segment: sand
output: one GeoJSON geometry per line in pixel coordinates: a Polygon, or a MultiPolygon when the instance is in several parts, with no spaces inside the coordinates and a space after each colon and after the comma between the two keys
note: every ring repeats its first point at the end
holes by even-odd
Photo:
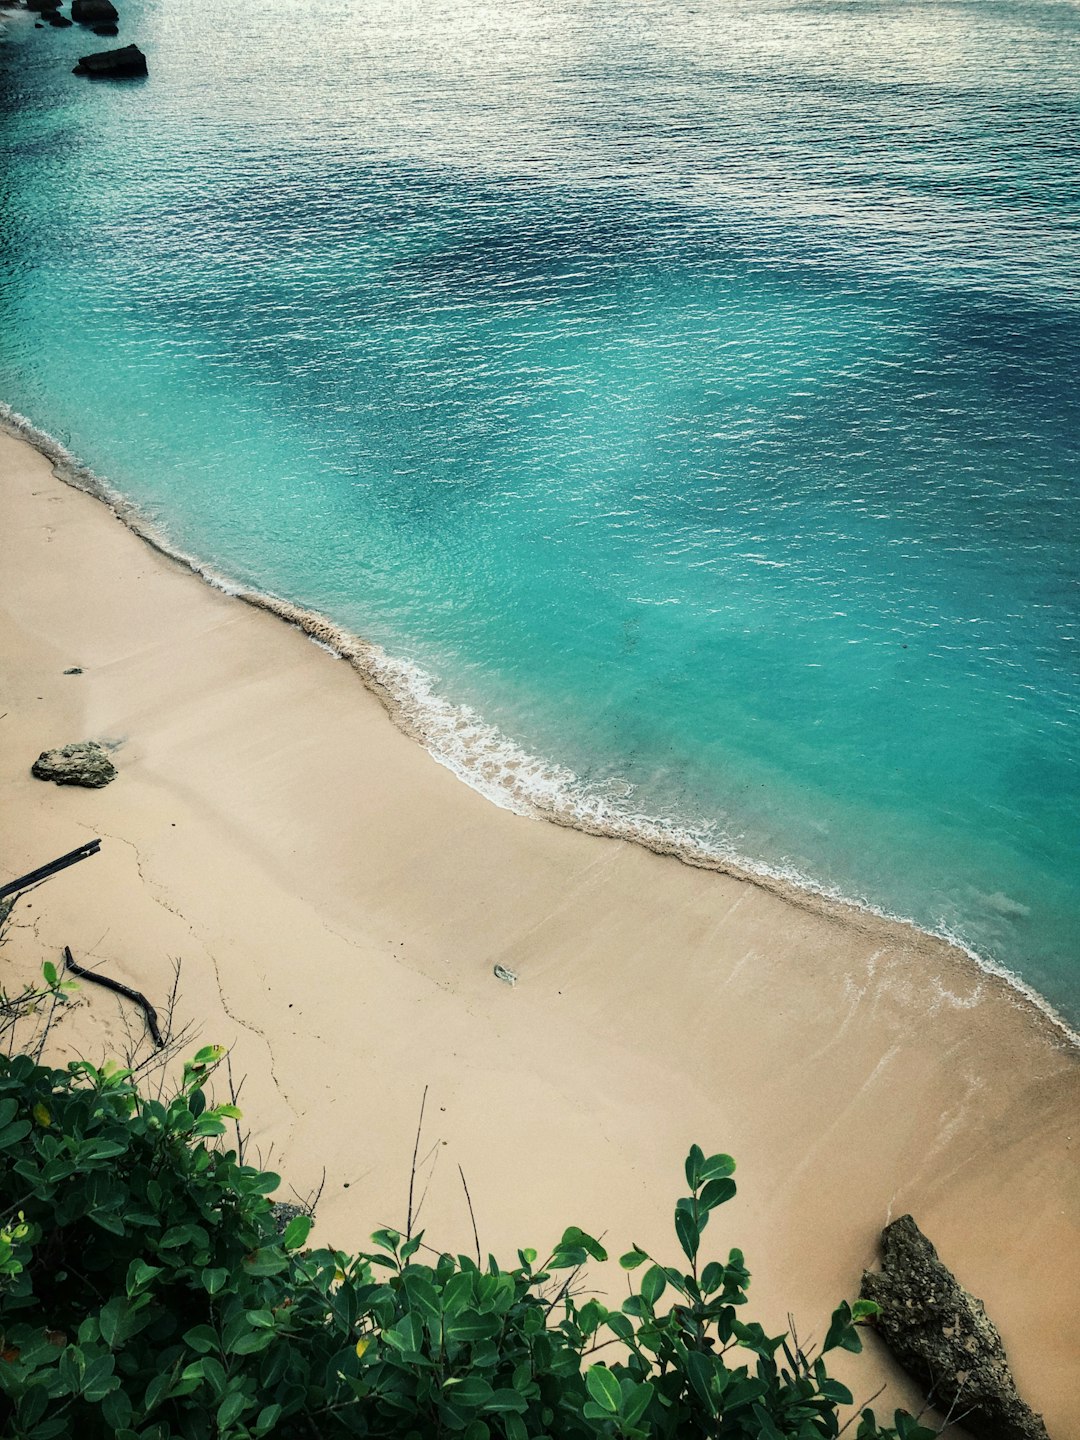
{"type": "MultiPolygon", "coordinates": [[[[21,901],[0,954],[0,976],[9,986],[68,943],[80,959],[162,1000],[182,960],[177,1022],[232,1048],[252,1149],[303,1196],[325,1181],[315,1239],[355,1248],[377,1224],[403,1224],[417,1113],[427,1085],[421,1224],[439,1247],[471,1249],[471,1229],[457,1166],[468,1178],[483,1247],[510,1259],[517,1245],[548,1245],[569,1222],[604,1236],[615,1253],[634,1241],[674,1258],[671,1212],[690,1142],[738,1157],[739,1196],[712,1219],[705,1249],[747,1251],[755,1316],[778,1330],[792,1311],[802,1339],[821,1335],[834,1302],[854,1295],[888,1218],[910,1210],[964,1283],[985,1300],[1005,1339],[1020,1387],[1058,1440],[1080,1436],[1080,1193],[1075,1162],[1080,1128],[1080,1056],[1027,1000],[942,941],[841,905],[799,902],[751,882],[501,810],[463,784],[396,728],[351,668],[275,617],[212,588],[138,538],[98,500],[71,488],[23,441],[0,435],[0,878],[9,878],[98,835],[103,850],[21,901]],[[41,749],[88,737],[115,743],[119,778],[104,791],[61,788],[31,779],[29,766],[41,749]],[[513,988],[494,977],[496,964],[517,972],[513,988]]],[[[56,1033],[54,1054],[121,1055],[140,1026],[130,1005],[86,985],[56,1033]]],[[[887,1381],[879,1410],[912,1395],[875,1341],[837,1367],[861,1397],[887,1381]]],[[[606,1270],[595,1281],[613,1301],[625,1281],[606,1270]]]]}

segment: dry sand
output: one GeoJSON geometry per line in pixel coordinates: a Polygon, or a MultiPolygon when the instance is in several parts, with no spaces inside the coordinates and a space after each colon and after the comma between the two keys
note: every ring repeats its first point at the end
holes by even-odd
{"type": "MultiPolygon", "coordinates": [[[[103,851],[20,902],[0,962],[8,985],[69,943],[79,958],[161,1000],[177,959],[183,960],[179,1020],[232,1047],[255,1147],[302,1194],[326,1177],[317,1238],[356,1247],[377,1224],[402,1223],[415,1125],[424,1085],[430,1087],[423,1154],[434,1145],[422,1222],[440,1246],[472,1248],[458,1164],[468,1178],[484,1248],[509,1258],[518,1244],[549,1244],[568,1222],[674,1256],[670,1217],[689,1143],[736,1154],[740,1191],[706,1233],[712,1254],[740,1244],[753,1272],[754,1316],[780,1329],[790,1309],[804,1338],[821,1334],[833,1302],[854,1294],[886,1220],[910,1210],[1001,1327],[1022,1392],[1044,1413],[1054,1440],[1080,1436],[1080,1062],[1058,1031],[1026,1001],[939,940],[845,907],[797,903],[752,883],[500,810],[465,786],[397,730],[351,669],[275,618],[207,586],[136,538],[103,504],[57,480],[48,461],[20,440],[0,435],[0,878],[10,878],[98,834],[103,851]],[[104,791],[63,789],[32,780],[28,767],[41,749],[89,737],[118,742],[119,779],[104,791]],[[521,977],[513,989],[493,976],[497,963],[521,977]]],[[[123,1001],[88,985],[56,1038],[94,1058],[124,1050],[123,1001]]],[[[890,1380],[878,1408],[911,1395],[876,1343],[839,1367],[861,1395],[890,1380]]],[[[620,1277],[605,1273],[597,1278],[617,1298],[620,1277]]]]}

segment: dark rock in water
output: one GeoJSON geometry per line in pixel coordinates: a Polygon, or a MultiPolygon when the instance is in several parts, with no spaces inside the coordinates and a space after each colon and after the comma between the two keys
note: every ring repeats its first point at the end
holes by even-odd
{"type": "Polygon", "coordinates": [[[95,35],[106,37],[117,36],[119,27],[115,24],[100,24],[92,27],[95,35]]]}
{"type": "Polygon", "coordinates": [[[1019,1397],[1000,1336],[980,1301],[965,1291],[942,1262],[911,1216],[905,1215],[888,1226],[882,1234],[882,1273],[864,1272],[861,1295],[882,1307],[875,1325],[902,1366],[931,1387],[932,1402],[942,1411],[953,1407],[954,1418],[980,1440],[1049,1440],[1042,1420],[1019,1397]]]}
{"type": "Polygon", "coordinates": [[[118,13],[110,0],[72,0],[71,17],[75,22],[86,25],[114,23],[119,19],[118,13]]]}
{"type": "Polygon", "coordinates": [[[117,771],[107,750],[100,743],[90,741],[74,743],[42,753],[31,767],[31,773],[38,779],[52,781],[60,785],[74,785],[89,788],[102,788],[116,778],[117,771]]]}
{"type": "Polygon", "coordinates": [[[87,75],[98,78],[120,78],[147,75],[146,57],[136,45],[129,45],[116,49],[81,57],[73,73],[87,75]]]}
{"type": "Polygon", "coordinates": [[[39,13],[44,13],[53,10],[58,9],[63,0],[26,0],[26,8],[31,11],[39,13]]]}
{"type": "Polygon", "coordinates": [[[73,22],[69,19],[56,11],[47,12],[45,17],[48,23],[55,28],[60,28],[71,27],[73,22]]]}

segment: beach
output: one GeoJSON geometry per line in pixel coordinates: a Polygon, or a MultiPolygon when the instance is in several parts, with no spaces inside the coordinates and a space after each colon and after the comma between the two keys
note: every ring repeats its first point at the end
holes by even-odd
{"type": "MultiPolygon", "coordinates": [[[[31,445],[5,434],[0,437],[0,878],[8,879],[99,835],[101,854],[53,879],[17,906],[0,958],[8,989],[62,949],[155,999],[168,994],[175,960],[182,962],[178,1023],[193,1026],[192,1043],[229,1045],[255,1153],[303,1197],[323,1183],[315,1240],[355,1249],[378,1224],[403,1224],[417,1117],[427,1088],[421,1171],[427,1240],[441,1248],[470,1250],[473,1237],[458,1166],[467,1180],[483,1249],[510,1259],[518,1245],[550,1245],[571,1222],[603,1237],[614,1254],[634,1243],[672,1257],[671,1210],[690,1143],[735,1155],[740,1193],[709,1225],[710,1253],[742,1247],[752,1274],[753,1315],[777,1333],[793,1313],[801,1340],[822,1336],[833,1304],[855,1295],[884,1223],[909,1211],[1001,1329],[1020,1390],[1057,1440],[1079,1434],[1080,1061],[1068,1036],[1026,998],[946,942],[851,907],[685,864],[637,845],[512,814],[475,793],[399,730],[350,666],[277,617],[207,584],[134,533],[103,502],[64,483],[31,445]],[[115,744],[119,779],[101,792],[55,787],[30,778],[39,751],[85,738],[115,744]]],[[[122,1002],[86,985],[54,1035],[58,1054],[116,1055],[128,1041],[122,1002]]],[[[874,1341],[836,1367],[861,1399],[887,1380],[878,1411],[915,1395],[874,1341]]],[[[596,1284],[617,1300],[619,1276],[603,1271],[596,1284]]]]}

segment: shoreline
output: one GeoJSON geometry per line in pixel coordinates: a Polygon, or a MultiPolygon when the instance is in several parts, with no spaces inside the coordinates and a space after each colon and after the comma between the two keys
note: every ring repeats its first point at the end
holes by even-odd
{"type": "MultiPolygon", "coordinates": [[[[103,852],[19,904],[0,962],[17,979],[61,946],[153,996],[167,993],[172,957],[183,959],[182,1015],[203,1042],[231,1043],[261,1159],[305,1195],[327,1168],[318,1235],[336,1245],[358,1247],[376,1225],[400,1222],[421,1091],[428,1084],[433,1170],[422,1223],[448,1249],[472,1245],[455,1166],[467,1175],[485,1247],[503,1256],[580,1223],[616,1251],[634,1242],[670,1255],[670,1209],[690,1142],[736,1155],[740,1190],[705,1238],[713,1253],[738,1244],[749,1256],[752,1316],[779,1330],[793,1311],[802,1336],[819,1335],[834,1303],[854,1296],[885,1222],[910,1210],[1003,1333],[1020,1389],[1058,1440],[1077,1434],[1073,1372],[1080,1349],[1080,1209],[1075,1161],[1080,1133],[1080,1058],[1045,1014],[942,938],[813,896],[801,904],[759,880],[689,865],[634,843],[533,821],[489,803],[388,722],[383,704],[275,615],[203,583],[85,492],[54,476],[49,460],[22,440],[0,436],[0,872],[7,879],[97,833],[103,852]],[[30,778],[29,763],[45,747],[88,737],[117,742],[120,777],[104,791],[65,791],[30,778]],[[492,976],[495,963],[519,975],[513,989],[492,976]]],[[[82,992],[57,1034],[69,1053],[123,1053],[127,1035],[119,1002],[82,992]]],[[[843,1357],[837,1373],[862,1397],[887,1381],[878,1409],[914,1402],[914,1392],[873,1340],[863,1357],[843,1357]]]]}
{"type": "MultiPolygon", "coordinates": [[[[368,691],[378,699],[392,723],[465,784],[501,809],[599,837],[626,841],[698,869],[716,872],[761,888],[812,912],[838,915],[854,925],[864,915],[867,923],[881,922],[903,926],[950,946],[960,964],[973,963],[980,971],[1004,982],[1059,1030],[1064,1041],[1080,1051],[1080,1034],[1049,1000],[1015,972],[944,931],[928,929],[908,917],[890,913],[868,901],[847,897],[802,875],[794,876],[694,841],[687,831],[677,832],[656,821],[612,813],[598,821],[549,799],[519,796],[504,785],[482,783],[475,769],[454,761],[410,711],[407,674],[416,668],[321,614],[275,594],[244,586],[175,544],[139,511],[139,507],[69,452],[63,444],[0,399],[0,432],[31,446],[50,463],[57,478],[101,503],[132,533],[166,559],[181,566],[205,584],[290,625],[335,658],[345,661],[368,691]]],[[[541,763],[519,750],[527,762],[541,763]]],[[[459,714],[447,701],[444,708],[459,714]]]]}

